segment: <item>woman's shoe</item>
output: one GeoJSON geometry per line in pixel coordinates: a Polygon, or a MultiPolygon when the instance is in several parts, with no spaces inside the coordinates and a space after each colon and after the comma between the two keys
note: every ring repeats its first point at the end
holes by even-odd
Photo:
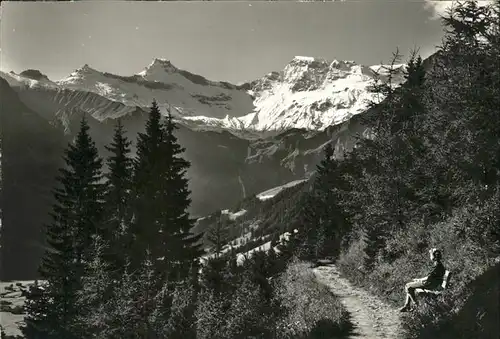
{"type": "Polygon", "coordinates": [[[406,305],[404,306],[398,310],[400,311],[398,312],[408,312],[410,310],[409,306],[406,305]]]}

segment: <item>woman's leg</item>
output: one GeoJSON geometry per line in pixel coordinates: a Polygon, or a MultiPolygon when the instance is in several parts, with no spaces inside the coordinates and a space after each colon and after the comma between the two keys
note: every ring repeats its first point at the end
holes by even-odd
{"type": "Polygon", "coordinates": [[[410,282],[405,285],[406,299],[403,308],[405,308],[410,305],[411,300],[415,305],[419,305],[415,294],[415,289],[423,287],[424,285],[422,282],[418,281],[413,281],[411,282],[410,282]]]}

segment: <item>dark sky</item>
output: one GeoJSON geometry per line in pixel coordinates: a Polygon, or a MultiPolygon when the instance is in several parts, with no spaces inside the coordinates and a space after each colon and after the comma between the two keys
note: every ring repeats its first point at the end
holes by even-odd
{"type": "Polygon", "coordinates": [[[20,72],[28,68],[38,69],[54,80],[61,79],[85,63],[99,70],[124,75],[138,73],[156,57],[169,59],[176,66],[215,80],[224,80],[236,83],[257,78],[273,70],[281,70],[296,54],[331,59],[345,59],[368,65],[389,61],[397,46],[405,56],[412,47],[419,47],[424,57],[430,54],[443,37],[443,29],[428,3],[421,1],[354,1],[322,3],[266,2],[148,2],[81,1],[77,2],[3,2],[1,8],[1,70],[20,72]]]}

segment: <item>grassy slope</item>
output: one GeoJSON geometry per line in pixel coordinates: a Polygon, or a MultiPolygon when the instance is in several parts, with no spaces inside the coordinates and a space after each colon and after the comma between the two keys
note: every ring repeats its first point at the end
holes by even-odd
{"type": "Polygon", "coordinates": [[[284,307],[290,311],[284,319],[277,325],[284,338],[342,338],[347,336],[350,332],[352,328],[346,308],[329,290],[326,286],[318,283],[315,278],[309,264],[305,262],[295,261],[290,264],[285,272],[281,276],[277,284],[277,295],[282,301],[284,307]]]}

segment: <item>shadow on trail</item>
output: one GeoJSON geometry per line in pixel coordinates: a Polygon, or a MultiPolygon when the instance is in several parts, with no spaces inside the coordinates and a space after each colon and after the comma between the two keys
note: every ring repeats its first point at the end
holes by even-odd
{"type": "Polygon", "coordinates": [[[349,314],[348,324],[343,326],[338,325],[330,320],[322,320],[318,321],[306,339],[331,339],[336,338],[341,339],[346,338],[350,338],[355,334],[353,325],[351,321],[351,317],[349,314]]]}

